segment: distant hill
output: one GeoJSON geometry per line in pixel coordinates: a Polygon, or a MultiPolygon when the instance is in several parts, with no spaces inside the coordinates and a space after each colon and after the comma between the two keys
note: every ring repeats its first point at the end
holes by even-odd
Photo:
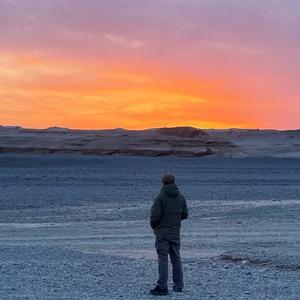
{"type": "Polygon", "coordinates": [[[249,156],[254,157],[262,157],[266,156],[277,157],[291,157],[300,158],[300,130],[287,130],[283,131],[273,130],[266,130],[244,129],[228,129],[224,130],[205,130],[212,138],[223,139],[231,142],[249,156]]]}
{"type": "Polygon", "coordinates": [[[15,126],[0,126],[0,153],[43,153],[47,154],[62,153],[73,153],[103,155],[131,155],[154,156],[166,156],[170,155],[181,156],[202,157],[207,156],[232,157],[262,157],[266,156],[279,157],[300,157],[300,130],[288,131],[264,130],[231,129],[221,130],[205,130],[189,127],[158,128],[143,130],[126,130],[121,128],[106,130],[77,130],[57,127],[53,127],[46,129],[28,129],[15,126]]]}

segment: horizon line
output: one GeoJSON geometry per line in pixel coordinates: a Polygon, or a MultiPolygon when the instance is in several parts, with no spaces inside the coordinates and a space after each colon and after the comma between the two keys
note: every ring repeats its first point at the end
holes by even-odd
{"type": "Polygon", "coordinates": [[[276,128],[249,128],[235,127],[213,128],[209,128],[199,127],[184,125],[169,126],[153,127],[135,129],[131,129],[123,127],[107,128],[99,128],[95,129],[91,128],[88,129],[67,127],[59,126],[55,125],[47,127],[42,128],[38,127],[24,127],[21,125],[4,125],[0,124],[0,127],[18,128],[30,130],[45,130],[57,128],[57,129],[61,129],[79,131],[97,131],[112,130],[116,130],[120,129],[128,131],[138,131],[151,130],[163,128],[192,128],[202,130],[247,130],[268,131],[296,131],[300,130],[300,128],[291,129],[291,128],[280,129],[276,128]]]}

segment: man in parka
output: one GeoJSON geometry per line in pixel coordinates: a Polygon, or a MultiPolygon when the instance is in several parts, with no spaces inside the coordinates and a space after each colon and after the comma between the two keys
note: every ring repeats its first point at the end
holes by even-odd
{"type": "Polygon", "coordinates": [[[173,270],[173,290],[176,292],[182,293],[184,285],[183,280],[183,274],[180,253],[180,237],[181,221],[188,218],[188,210],[185,198],[180,192],[175,182],[175,177],[172,175],[164,175],[162,178],[162,187],[160,193],[155,199],[151,209],[150,224],[156,237],[156,241],[155,244],[158,256],[158,268],[159,278],[156,287],[150,291],[151,295],[168,295],[168,255],[170,258],[173,270]]]}

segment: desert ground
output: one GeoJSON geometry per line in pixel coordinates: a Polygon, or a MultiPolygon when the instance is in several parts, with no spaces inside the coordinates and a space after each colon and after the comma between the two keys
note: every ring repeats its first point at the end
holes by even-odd
{"type": "Polygon", "coordinates": [[[190,217],[182,226],[182,257],[185,276],[185,291],[183,295],[171,294],[164,299],[300,299],[300,158],[242,158],[238,159],[204,158],[148,157],[61,155],[1,154],[0,162],[0,299],[154,299],[147,293],[154,285],[157,278],[157,265],[153,234],[148,226],[149,210],[153,200],[160,188],[160,177],[162,173],[171,172],[177,176],[179,186],[187,198],[190,210],[190,217]]]}

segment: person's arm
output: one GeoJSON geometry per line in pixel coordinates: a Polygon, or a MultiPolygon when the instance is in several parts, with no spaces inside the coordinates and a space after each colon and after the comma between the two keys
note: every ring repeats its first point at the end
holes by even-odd
{"type": "Polygon", "coordinates": [[[184,220],[188,218],[188,211],[186,199],[183,197],[184,202],[183,205],[183,210],[181,216],[181,220],[184,220]]]}
{"type": "Polygon", "coordinates": [[[156,197],[151,208],[150,225],[152,229],[156,228],[160,222],[161,218],[161,202],[159,197],[156,197]]]}

